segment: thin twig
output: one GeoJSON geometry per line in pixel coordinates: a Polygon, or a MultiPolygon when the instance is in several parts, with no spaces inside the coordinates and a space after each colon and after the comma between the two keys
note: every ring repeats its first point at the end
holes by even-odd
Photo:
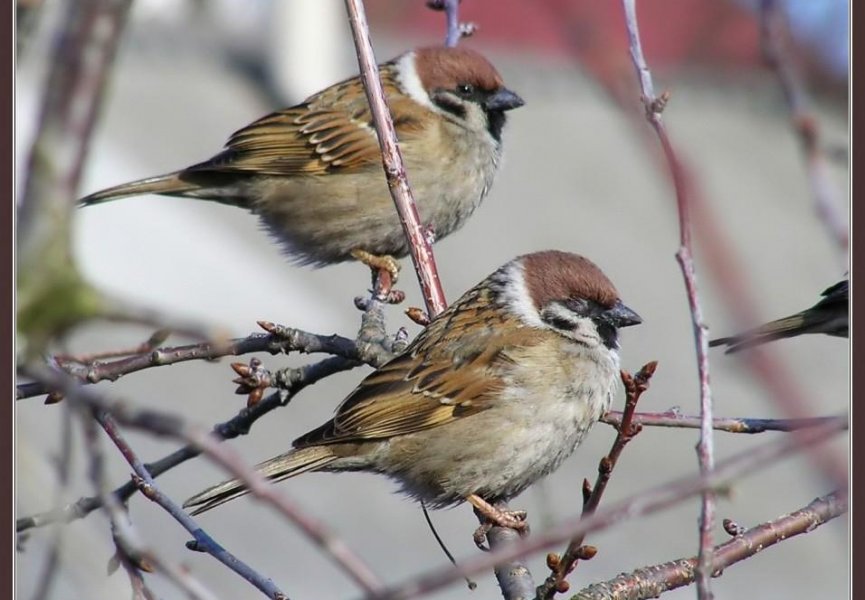
{"type": "MultiPolygon", "coordinates": [[[[148,352],[109,362],[95,362],[80,364],[76,361],[58,360],[58,366],[81,382],[90,384],[105,381],[115,381],[125,375],[151,368],[166,366],[194,360],[212,360],[227,356],[238,356],[259,352],[267,352],[273,355],[292,352],[309,353],[325,353],[378,367],[391,358],[392,354],[382,345],[369,340],[361,342],[337,335],[322,335],[261,321],[263,327],[269,328],[270,334],[254,333],[244,338],[239,338],[223,342],[209,342],[156,349],[148,352]]],[[[17,385],[17,400],[51,392],[40,382],[29,382],[17,385]]]]}
{"type": "MultiPolygon", "coordinates": [[[[797,419],[768,419],[744,417],[713,418],[712,425],[714,430],[732,433],[755,434],[770,431],[789,432],[821,425],[830,422],[847,422],[847,418],[843,416],[820,417],[797,419]]],[[[673,411],[659,413],[638,412],[633,415],[633,423],[643,426],[665,427],[672,428],[701,428],[701,420],[699,416],[683,415],[673,411]]],[[[618,428],[621,424],[623,412],[619,411],[608,411],[599,421],[618,428]]]]}
{"type": "Polygon", "coordinates": [[[199,427],[189,425],[179,416],[149,409],[139,409],[121,402],[112,402],[77,384],[59,371],[32,373],[63,392],[69,400],[87,405],[92,410],[110,413],[121,424],[147,431],[152,434],[167,436],[185,441],[216,462],[245,483],[251,494],[269,504],[294,524],[346,573],[366,591],[371,593],[381,588],[380,582],[359,556],[353,552],[322,523],[306,515],[275,487],[268,484],[264,477],[247,465],[238,452],[229,445],[221,443],[223,439],[199,427]]]}
{"type": "Polygon", "coordinates": [[[815,211],[830,236],[840,250],[845,263],[849,247],[848,225],[838,210],[841,201],[837,189],[830,181],[826,157],[820,142],[819,129],[816,117],[810,109],[808,95],[789,53],[789,46],[785,43],[789,35],[782,9],[777,0],[760,0],[760,33],[762,53],[765,61],[776,73],[790,114],[791,125],[797,134],[804,157],[807,174],[813,198],[815,211]]]}
{"type": "MultiPolygon", "coordinates": [[[[677,166],[683,171],[690,190],[695,229],[701,246],[703,259],[709,273],[716,281],[716,287],[725,308],[743,327],[760,321],[753,294],[749,290],[741,261],[737,259],[737,248],[731,243],[721,227],[718,219],[688,165],[680,159],[677,166]]],[[[795,419],[811,418],[819,408],[802,394],[802,386],[798,384],[796,374],[770,352],[755,349],[744,364],[767,390],[769,398],[784,416],[795,419]]],[[[657,140],[654,131],[644,127],[644,118],[632,109],[632,96],[628,87],[619,84],[623,79],[622,74],[612,69],[609,61],[587,61],[582,66],[593,71],[596,81],[601,84],[615,103],[623,110],[623,114],[635,128],[635,133],[654,159],[657,140]]],[[[806,457],[814,465],[814,471],[830,480],[833,487],[839,488],[846,484],[848,477],[846,460],[829,447],[816,449],[806,457]]],[[[585,39],[578,25],[557,13],[557,19],[566,29],[566,39],[583,43],[585,39]]],[[[655,166],[666,168],[666,159],[660,157],[655,166]]],[[[603,49],[596,45],[590,54],[598,55],[603,49]]]]}
{"type": "Polygon", "coordinates": [[[105,312],[106,298],[86,281],[79,271],[72,250],[72,213],[81,175],[88,153],[91,137],[102,103],[110,71],[132,0],[83,0],[75,3],[66,3],[61,28],[56,34],[51,55],[51,65],[42,99],[37,131],[28,157],[17,223],[17,320],[20,350],[25,361],[37,362],[53,340],[81,322],[105,312]]]}
{"type": "Polygon", "coordinates": [[[262,575],[221,546],[176,503],[168,497],[159,489],[151,475],[121,434],[113,417],[109,414],[98,409],[93,412],[95,418],[129,464],[135,474],[132,479],[145,497],[159,505],[193,536],[198,547],[218,560],[273,600],[287,600],[287,596],[275,584],[271,579],[262,575]]]}
{"type": "Polygon", "coordinates": [[[432,318],[446,309],[447,303],[440,281],[431,245],[422,225],[409,184],[397,140],[394,126],[380,80],[371,42],[362,0],[345,0],[358,60],[361,77],[370,107],[382,154],[382,161],[389,188],[408,242],[415,269],[428,313],[432,318]]]}
{"type": "Polygon", "coordinates": [[[190,600],[216,600],[216,595],[187,570],[162,559],[159,555],[146,547],[129,520],[127,512],[118,499],[109,493],[104,476],[104,458],[97,434],[96,422],[93,411],[82,405],[74,405],[81,418],[84,431],[85,446],[90,458],[89,467],[89,474],[98,495],[101,499],[111,522],[112,536],[117,550],[115,557],[124,567],[130,577],[134,593],[149,599],[153,599],[153,594],[145,584],[141,575],[141,569],[158,570],[182,590],[190,600]]]}
{"type": "MultiPolygon", "coordinates": [[[[255,404],[244,408],[234,417],[213,427],[213,434],[223,440],[232,439],[248,433],[251,427],[258,419],[278,407],[287,405],[300,391],[328,376],[360,366],[360,362],[337,356],[333,356],[314,363],[296,368],[282,370],[273,374],[273,385],[280,390],[255,404]]],[[[362,301],[356,298],[355,302],[362,309],[361,322],[357,337],[357,344],[362,355],[371,347],[380,347],[386,353],[388,348],[396,352],[405,346],[407,336],[404,330],[400,330],[392,339],[388,338],[385,328],[383,307],[382,303],[374,300],[362,301]]],[[[104,504],[98,496],[83,497],[69,505],[18,519],[15,530],[19,533],[31,528],[40,527],[57,522],[66,523],[82,518],[104,504]]],[[[189,444],[155,462],[145,465],[153,477],[157,477],[167,471],[200,454],[200,450],[193,445],[189,444]]],[[[125,501],[138,491],[131,481],[114,490],[113,494],[121,501],[125,501]]],[[[44,383],[38,381],[34,383],[47,389],[44,383]]]]}
{"type": "MultiPolygon", "coordinates": [[[[689,187],[675,151],[669,138],[661,114],[670,95],[655,96],[651,74],[644,57],[638,27],[635,0],[623,0],[630,52],[640,86],[647,119],[657,134],[669,166],[675,189],[679,220],[680,246],[676,256],[683,274],[691,316],[698,367],[700,390],[700,406],[701,426],[697,452],[701,472],[707,475],[714,467],[711,388],[709,383],[708,338],[698,294],[695,269],[692,255],[689,187]]],[[[713,531],[715,504],[713,491],[707,489],[702,493],[701,511],[699,527],[699,562],[697,570],[698,599],[708,600],[712,598],[709,567],[712,561],[713,531]]]]}
{"type": "Polygon", "coordinates": [[[90,137],[100,109],[104,89],[132,0],[89,0],[68,7],[55,49],[39,120],[39,129],[30,154],[19,216],[19,236],[44,225],[39,223],[42,218],[55,218],[74,209],[73,201],[88,152],[90,137]]]}
{"type": "MultiPolygon", "coordinates": [[[[64,407],[63,412],[59,454],[56,459],[58,489],[56,495],[61,498],[69,485],[72,451],[72,416],[71,411],[68,407],[64,407]]],[[[61,546],[64,532],[61,528],[57,528],[52,537],[51,546],[43,570],[38,579],[39,584],[33,596],[34,600],[44,600],[49,597],[51,588],[53,584],[60,564],[61,552],[61,546]]]]}
{"type": "MultiPolygon", "coordinates": [[[[621,421],[617,428],[617,433],[609,453],[600,460],[595,484],[592,487],[586,479],[583,483],[583,505],[582,516],[588,516],[595,512],[600,502],[618,460],[624,448],[641,431],[641,426],[632,422],[639,399],[648,388],[649,382],[657,367],[657,361],[645,364],[636,375],[632,376],[626,371],[621,371],[621,377],[626,393],[625,407],[621,421]]],[[[594,551],[588,551],[582,546],[586,535],[579,535],[572,538],[562,556],[549,555],[547,561],[551,569],[551,573],[537,591],[537,599],[544,600],[553,597],[556,592],[563,593],[569,589],[569,585],[565,579],[574,569],[579,559],[588,555],[593,555],[594,551]]]]}
{"type": "MultiPolygon", "coordinates": [[[[235,417],[214,426],[213,434],[224,440],[232,439],[248,433],[252,425],[260,418],[274,409],[285,405],[301,390],[332,374],[356,367],[359,363],[339,357],[331,357],[318,362],[292,370],[294,385],[289,391],[273,393],[254,406],[242,408],[235,417]]],[[[102,500],[97,496],[81,497],[75,502],[60,508],[17,519],[15,531],[20,532],[54,523],[66,523],[83,518],[103,505],[102,500]]],[[[189,444],[152,463],[145,465],[152,476],[156,477],[201,454],[196,446],[189,444]]],[[[112,492],[120,501],[125,501],[138,491],[134,483],[128,482],[112,492]]]]}
{"type": "MultiPolygon", "coordinates": [[[[713,576],[717,576],[726,568],[784,540],[809,532],[848,511],[848,499],[846,493],[834,492],[823,497],[817,498],[802,509],[757,526],[742,533],[731,540],[715,547],[712,568],[713,576]]],[[[644,600],[657,597],[665,592],[694,583],[697,557],[680,559],[657,565],[641,568],[608,581],[592,584],[572,596],[570,600],[644,600]]]]}
{"type": "Polygon", "coordinates": [[[828,423],[821,426],[803,430],[796,436],[784,436],[776,440],[734,455],[718,463],[712,472],[685,477],[645,490],[596,512],[590,516],[563,520],[552,528],[504,547],[500,550],[467,560],[456,567],[449,566],[436,568],[399,584],[388,587],[385,591],[367,596],[371,600],[402,600],[418,597],[438,590],[458,579],[469,576],[504,562],[552,547],[574,537],[605,529],[626,520],[654,513],[672,507],[708,489],[720,487],[770,464],[792,456],[794,452],[824,441],[846,429],[846,424],[828,423]]]}
{"type": "Polygon", "coordinates": [[[446,14],[446,27],[445,46],[450,47],[455,47],[461,38],[469,36],[473,34],[477,27],[474,23],[461,23],[459,19],[459,5],[462,0],[427,0],[427,6],[433,10],[444,11],[446,14]]]}

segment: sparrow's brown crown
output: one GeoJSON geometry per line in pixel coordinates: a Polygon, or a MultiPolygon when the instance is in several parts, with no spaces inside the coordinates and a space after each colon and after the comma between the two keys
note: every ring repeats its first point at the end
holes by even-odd
{"type": "Polygon", "coordinates": [[[429,91],[440,89],[453,89],[460,85],[470,85],[483,91],[491,92],[502,88],[504,83],[500,75],[490,62],[478,52],[465,48],[427,47],[415,50],[415,57],[417,73],[425,89],[429,91]]]}
{"type": "Polygon", "coordinates": [[[576,254],[553,250],[530,254],[523,257],[525,285],[536,307],[546,306],[550,301],[577,298],[593,301],[604,307],[611,308],[620,297],[613,284],[595,264],[586,258],[576,254]]]}

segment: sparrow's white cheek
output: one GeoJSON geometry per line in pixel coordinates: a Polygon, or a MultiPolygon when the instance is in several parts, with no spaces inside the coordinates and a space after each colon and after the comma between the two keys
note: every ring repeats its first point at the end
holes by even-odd
{"type": "Polygon", "coordinates": [[[420,104],[432,110],[439,111],[438,107],[433,104],[418,75],[416,67],[415,52],[409,52],[404,55],[397,61],[398,69],[397,68],[399,83],[401,88],[408,96],[420,104]]]}
{"type": "Polygon", "coordinates": [[[508,282],[503,291],[508,306],[526,325],[541,328],[549,327],[541,320],[525,282],[524,269],[522,262],[514,262],[508,268],[506,275],[508,282]]]}

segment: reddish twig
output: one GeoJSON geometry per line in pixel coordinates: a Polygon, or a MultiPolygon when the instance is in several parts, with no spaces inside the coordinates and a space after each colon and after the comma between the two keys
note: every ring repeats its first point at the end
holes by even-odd
{"type": "MultiPolygon", "coordinates": [[[[691,194],[695,230],[698,234],[708,272],[716,281],[719,297],[728,313],[743,327],[760,321],[753,294],[748,288],[741,261],[737,260],[737,251],[719,225],[719,221],[687,165],[680,160],[677,165],[685,175],[691,194]]],[[[766,389],[770,399],[785,416],[795,419],[811,418],[815,412],[816,405],[803,396],[795,374],[771,353],[758,349],[750,353],[745,365],[766,389]]],[[[622,109],[632,125],[641,125],[635,131],[642,142],[654,153],[657,135],[642,126],[643,122],[631,108],[631,95],[623,91],[619,74],[611,71],[611,62],[593,63],[587,60],[583,65],[593,71],[597,81],[604,87],[613,101],[622,109]]],[[[832,479],[836,487],[842,487],[847,480],[847,462],[829,448],[819,448],[807,456],[814,465],[815,471],[832,479]]],[[[580,31],[576,24],[559,18],[563,26],[571,26],[568,39],[575,40],[580,31]]],[[[592,48],[595,54],[603,52],[603,48],[596,45],[592,48]]],[[[660,167],[663,161],[659,160],[656,164],[660,167]]]]}
{"type": "MultiPolygon", "coordinates": [[[[847,422],[847,418],[842,416],[829,416],[799,419],[768,419],[744,417],[722,418],[713,418],[712,425],[714,430],[732,433],[755,434],[770,431],[789,432],[821,425],[830,422],[847,422]]],[[[659,413],[648,413],[642,412],[633,414],[633,423],[637,425],[676,428],[701,428],[701,420],[699,416],[683,415],[673,411],[659,413]]],[[[619,428],[624,414],[619,411],[609,411],[599,420],[604,423],[619,428]]]]}
{"type": "Polygon", "coordinates": [[[809,100],[799,74],[790,58],[786,38],[790,37],[782,9],[777,0],[760,0],[760,33],[762,53],[765,61],[776,73],[790,114],[792,127],[797,134],[805,158],[807,174],[817,215],[846,260],[849,244],[848,226],[838,209],[840,202],[837,191],[829,177],[826,157],[820,143],[818,126],[816,118],[809,108],[809,100]]]}
{"type": "MultiPolygon", "coordinates": [[[[700,388],[700,412],[701,420],[700,435],[697,450],[701,472],[705,474],[710,472],[714,465],[714,454],[712,420],[712,401],[709,381],[708,338],[700,304],[692,255],[689,186],[665,127],[661,114],[669,98],[668,92],[656,97],[654,93],[651,73],[643,56],[636,13],[635,0],[623,0],[631,57],[639,81],[647,119],[657,134],[670,169],[675,189],[679,220],[680,246],[676,256],[683,274],[690,310],[696,350],[700,388]]],[[[711,599],[709,564],[713,561],[711,555],[713,544],[712,532],[715,504],[713,490],[707,490],[702,494],[699,542],[699,562],[697,570],[698,599],[705,600],[711,599]]]]}
{"type": "Polygon", "coordinates": [[[387,182],[408,242],[415,269],[428,313],[433,318],[446,308],[447,303],[440,281],[431,245],[425,234],[408,181],[391,116],[383,91],[371,43],[362,0],[345,0],[357,55],[361,78],[369,103],[382,154],[382,160],[387,182]]]}
{"type": "MultiPolygon", "coordinates": [[[[848,499],[846,493],[834,492],[816,499],[801,509],[737,534],[735,538],[714,548],[712,568],[713,576],[717,576],[726,568],[784,540],[809,532],[848,511],[848,499]]],[[[641,568],[608,581],[594,584],[579,591],[569,600],[643,600],[657,597],[665,592],[694,583],[697,557],[680,559],[657,565],[641,568]]]]}
{"type": "MultiPolygon", "coordinates": [[[[583,487],[583,516],[589,516],[596,511],[617,462],[624,448],[642,429],[641,425],[633,423],[633,419],[639,399],[648,388],[649,382],[657,367],[657,362],[653,361],[643,366],[636,375],[632,376],[625,371],[621,371],[621,378],[625,388],[626,396],[625,405],[621,420],[617,428],[617,435],[608,454],[601,459],[598,468],[598,473],[594,487],[584,478],[583,487]]],[[[553,597],[556,592],[563,593],[569,589],[569,584],[565,579],[575,568],[579,559],[584,558],[587,554],[594,555],[594,551],[582,545],[586,535],[578,535],[571,540],[562,556],[549,555],[547,561],[551,569],[551,574],[537,590],[537,598],[541,600],[553,597]]]]}
{"type": "Polygon", "coordinates": [[[25,243],[35,242],[26,238],[34,229],[43,228],[36,235],[49,233],[41,219],[54,219],[73,210],[76,191],[88,153],[90,138],[100,110],[104,90],[131,4],[131,0],[91,1],[69,6],[64,16],[63,27],[54,46],[50,72],[39,119],[39,129],[29,157],[19,216],[19,240],[25,243]]]}
{"type": "Polygon", "coordinates": [[[829,423],[801,431],[798,435],[784,436],[774,441],[736,454],[718,463],[713,471],[707,474],[700,473],[662,484],[599,510],[590,516],[563,520],[552,528],[495,551],[467,560],[456,567],[437,568],[403,583],[388,587],[385,591],[367,596],[371,600],[403,600],[431,593],[461,578],[472,575],[501,563],[547,549],[575,537],[604,529],[626,520],[658,512],[676,505],[708,489],[725,485],[770,464],[792,456],[794,452],[827,440],[847,427],[846,423],[829,423]]]}

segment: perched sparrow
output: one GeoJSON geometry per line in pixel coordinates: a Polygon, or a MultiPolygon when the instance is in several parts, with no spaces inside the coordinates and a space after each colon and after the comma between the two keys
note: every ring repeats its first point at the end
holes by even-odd
{"type": "MultiPolygon", "coordinates": [[[[296,106],[270,114],[231,135],[225,149],[211,159],[179,171],[113,187],[82,198],[83,206],[141,194],[157,194],[204,199],[252,210],[296,262],[320,266],[350,260],[357,252],[402,257],[408,254],[408,246],[386,184],[378,142],[365,92],[358,76],[321,91],[296,106]]],[[[501,76],[481,54],[465,48],[430,47],[411,51],[378,67],[423,226],[440,239],[462,226],[490,189],[501,155],[501,137],[506,111],[523,105],[522,99],[504,86],[501,76]]]]}
{"type": "MultiPolygon", "coordinates": [[[[641,323],[640,317],[622,303],[614,286],[596,265],[580,256],[555,250],[521,256],[502,266],[436,317],[405,351],[367,377],[338,407],[333,419],[294,441],[293,450],[257,465],[257,471],[275,482],[309,471],[366,471],[384,474],[401,483],[402,491],[436,508],[468,501],[493,522],[514,527],[517,519],[493,506],[514,496],[557,467],[575,450],[589,429],[607,409],[619,377],[618,328],[641,323]]],[[[185,501],[198,514],[247,493],[243,483],[233,479],[210,488],[185,501]]]]}
{"type": "Polygon", "coordinates": [[[811,333],[821,333],[841,337],[849,337],[849,310],[848,306],[849,280],[842,280],[821,293],[822,299],[810,308],[790,316],[770,322],[756,328],[734,336],[716,339],[709,342],[710,347],[722,345],[729,346],[724,353],[730,353],[771,341],[811,333]]]}

